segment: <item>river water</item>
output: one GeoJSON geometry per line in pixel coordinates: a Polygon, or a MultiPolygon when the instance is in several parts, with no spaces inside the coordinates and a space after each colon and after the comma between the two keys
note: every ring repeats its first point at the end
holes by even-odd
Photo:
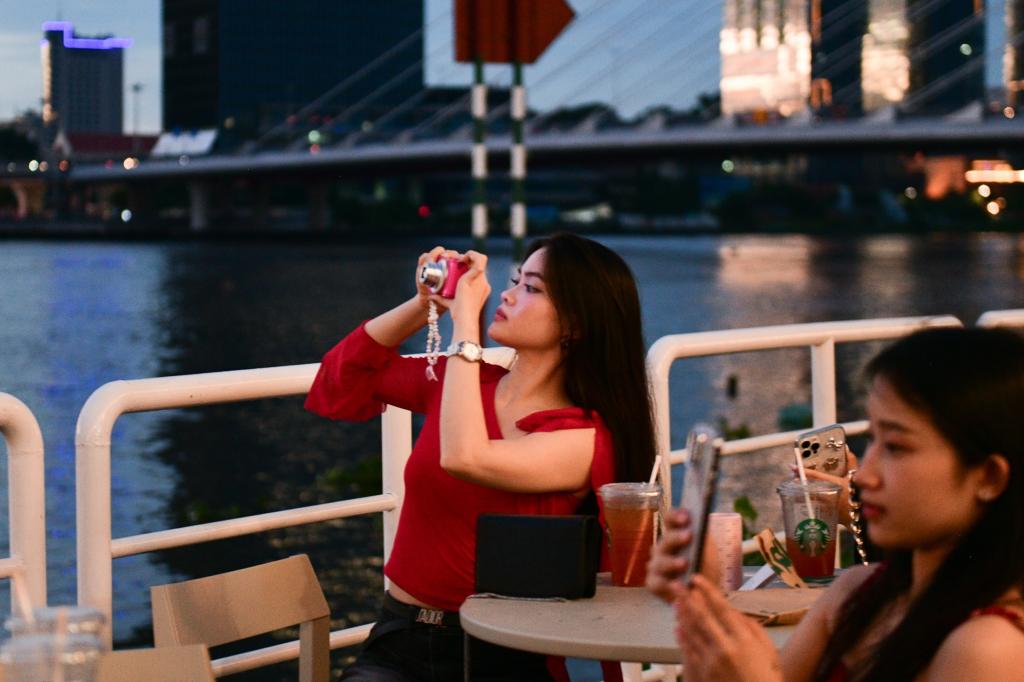
{"type": "MultiPolygon", "coordinates": [[[[21,398],[40,419],[46,447],[50,603],[75,601],[74,430],[79,409],[95,388],[113,380],[316,362],[349,328],[411,295],[413,262],[435,240],[403,238],[401,242],[186,242],[0,241],[0,389],[21,398]]],[[[981,234],[956,236],[876,236],[837,238],[797,236],[602,237],[632,265],[640,285],[648,344],[664,334],[776,324],[949,313],[970,324],[985,310],[1024,307],[1024,239],[1015,235],[981,234]]],[[[305,413],[298,398],[125,416],[114,431],[112,476],[114,537],[369,494],[379,491],[379,423],[334,424],[305,413]]],[[[148,586],[237,568],[299,552],[309,552],[331,603],[334,628],[372,621],[381,589],[379,517],[320,524],[115,561],[115,640],[142,645],[150,640],[148,586]]],[[[679,447],[688,425],[701,419],[761,433],[775,430],[782,407],[810,402],[808,352],[796,349],[678,362],[671,373],[674,445],[679,447]],[[731,378],[738,389],[733,396],[725,389],[731,378]]],[[[727,460],[717,506],[728,510],[737,496],[748,495],[760,513],[759,525],[778,524],[774,485],[786,475],[784,450],[727,460]]],[[[878,344],[841,347],[837,358],[841,420],[862,415],[856,371],[878,344]]],[[[511,264],[509,243],[492,242],[492,284],[498,289],[511,264]]],[[[423,337],[417,337],[404,350],[423,351],[423,337]]],[[[466,248],[465,240],[448,240],[451,248],[466,248]]]]}

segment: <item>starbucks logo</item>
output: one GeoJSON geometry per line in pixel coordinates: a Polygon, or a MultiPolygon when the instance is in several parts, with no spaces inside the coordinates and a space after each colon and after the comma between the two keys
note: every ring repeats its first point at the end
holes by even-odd
{"type": "Polygon", "coordinates": [[[819,519],[808,518],[802,521],[797,525],[794,535],[801,552],[807,556],[814,557],[822,555],[831,539],[828,525],[819,519]]]}

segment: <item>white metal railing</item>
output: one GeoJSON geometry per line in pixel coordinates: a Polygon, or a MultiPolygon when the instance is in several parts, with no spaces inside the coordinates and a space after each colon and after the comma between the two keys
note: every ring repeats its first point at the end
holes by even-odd
{"type": "MultiPolygon", "coordinates": [[[[384,519],[384,557],[389,556],[404,492],[403,469],[412,446],[411,417],[407,411],[389,406],[382,416],[382,495],[324,504],[114,539],[111,528],[111,434],[117,418],[126,413],[306,394],[319,367],[315,364],[112,382],[97,388],[82,408],[76,430],[76,462],[78,603],[96,608],[105,614],[109,622],[104,634],[108,646],[112,638],[112,562],[114,558],[285,527],[383,511],[384,519]]],[[[215,674],[224,675],[298,657],[297,641],[221,659],[214,663],[215,674]]],[[[370,626],[363,625],[331,633],[332,649],[364,641],[370,626]]]]}
{"type": "Polygon", "coordinates": [[[38,422],[25,404],[10,394],[0,392],[0,431],[6,442],[8,458],[9,538],[10,556],[0,560],[0,577],[10,578],[12,582],[11,611],[45,605],[47,601],[46,549],[45,542],[45,471],[43,438],[38,422]],[[17,595],[21,588],[18,581],[25,587],[20,599],[17,595]]]}
{"type": "Polygon", "coordinates": [[[1011,310],[1003,310],[989,311],[982,314],[975,324],[980,327],[1024,327],[1024,309],[1013,309],[1011,310]]]}
{"type": "MultiPolygon", "coordinates": [[[[110,460],[111,433],[117,418],[126,413],[306,394],[319,365],[310,364],[197,375],[110,382],[96,390],[82,408],[76,430],[76,468],[79,602],[112,615],[112,560],[118,557],[290,526],[376,512],[384,514],[384,559],[389,556],[403,496],[403,470],[412,446],[411,415],[391,406],[382,414],[382,495],[374,496],[120,538],[111,538],[110,460]]],[[[802,324],[672,335],[661,338],[650,348],[647,358],[652,384],[659,451],[662,455],[662,479],[670,482],[669,467],[686,461],[686,450],[671,450],[668,390],[669,371],[675,359],[805,346],[811,350],[813,424],[821,425],[835,421],[835,344],[895,338],[926,326],[961,327],[956,317],[942,316],[802,324]]],[[[213,667],[218,677],[298,657],[297,641],[216,660],[213,667]]],[[[797,432],[783,432],[726,442],[722,454],[735,455],[791,443],[797,432]]],[[[363,642],[372,623],[331,633],[331,649],[363,642]]],[[[978,325],[1024,325],[1024,310],[988,312],[979,319],[978,325]]],[[[510,357],[507,349],[485,349],[489,360],[507,364],[510,357]]],[[[848,433],[864,432],[866,421],[847,423],[848,433]]],[[[6,560],[0,560],[0,576],[5,575],[6,560]]],[[[110,626],[104,634],[110,642],[110,626]]]]}
{"type": "MultiPolygon", "coordinates": [[[[932,316],[797,324],[680,334],[661,337],[649,348],[647,362],[651,383],[658,451],[662,456],[662,474],[667,504],[671,501],[670,464],[686,462],[686,449],[671,451],[669,375],[672,364],[677,359],[808,346],[810,352],[813,426],[821,426],[836,422],[835,344],[839,343],[858,342],[896,338],[925,327],[959,327],[963,324],[954,316],[932,316]]],[[[781,433],[727,442],[724,454],[740,454],[790,442],[796,433],[781,433]]]]}

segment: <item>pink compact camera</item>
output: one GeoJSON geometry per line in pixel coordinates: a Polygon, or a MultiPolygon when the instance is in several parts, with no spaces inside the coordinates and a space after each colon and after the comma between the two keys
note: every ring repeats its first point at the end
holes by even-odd
{"type": "Polygon", "coordinates": [[[419,272],[419,281],[433,293],[439,295],[443,298],[451,299],[455,297],[456,286],[460,277],[468,270],[469,266],[453,256],[438,261],[425,263],[419,272]]]}

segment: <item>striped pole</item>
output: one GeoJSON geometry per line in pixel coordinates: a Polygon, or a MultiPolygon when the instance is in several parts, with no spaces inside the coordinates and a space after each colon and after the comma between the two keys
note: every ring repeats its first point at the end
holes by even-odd
{"type": "Polygon", "coordinates": [[[526,176],[526,152],[524,142],[524,123],[526,115],[526,93],[523,84],[522,62],[515,61],[513,65],[513,81],[511,94],[512,135],[511,162],[512,200],[511,206],[510,229],[513,240],[513,258],[516,263],[521,262],[524,250],[524,241],[526,234],[525,182],[526,176]]]}
{"type": "Polygon", "coordinates": [[[487,156],[485,142],[486,120],[485,122],[487,94],[483,74],[483,60],[477,56],[474,67],[474,83],[471,96],[471,111],[473,119],[474,140],[472,150],[473,201],[472,214],[472,234],[475,249],[483,253],[488,230],[488,223],[486,198],[487,156]]]}

